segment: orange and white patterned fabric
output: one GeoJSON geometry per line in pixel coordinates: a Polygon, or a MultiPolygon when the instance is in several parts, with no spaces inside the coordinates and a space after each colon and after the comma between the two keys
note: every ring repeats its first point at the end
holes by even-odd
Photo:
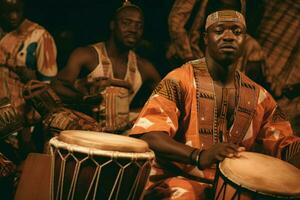
{"type": "Polygon", "coordinates": [[[9,99],[11,104],[15,107],[20,114],[23,115],[27,112],[28,108],[25,107],[25,102],[22,95],[22,87],[24,86],[17,74],[14,72],[14,68],[19,67],[25,67],[38,72],[37,77],[38,79],[43,81],[55,76],[57,73],[56,54],[57,54],[55,43],[51,35],[42,27],[35,23],[25,19],[18,29],[4,34],[2,38],[0,38],[0,80],[0,87],[3,89],[0,93],[0,99],[7,98],[9,99]]]}
{"type": "MultiPolygon", "coordinates": [[[[199,129],[201,120],[198,120],[197,105],[198,98],[197,95],[197,84],[195,79],[193,66],[190,62],[169,73],[161,82],[150,98],[141,112],[139,117],[130,133],[132,135],[137,135],[153,131],[164,132],[176,140],[187,145],[197,148],[201,148],[206,145],[201,140],[199,129]]],[[[286,147],[295,142],[300,142],[300,138],[294,136],[289,122],[285,120],[283,114],[277,106],[275,101],[267,91],[253,82],[253,85],[258,88],[259,93],[255,108],[255,113],[245,134],[240,144],[245,147],[247,151],[262,149],[262,152],[273,156],[281,158],[282,150],[286,147]]],[[[150,178],[151,181],[167,180],[169,177],[175,180],[187,174],[195,177],[199,177],[211,182],[214,177],[215,168],[207,169],[202,171],[193,166],[167,162],[167,164],[158,161],[154,164],[150,178]],[[174,171],[179,171],[179,173],[174,173],[174,171]]],[[[198,61],[205,64],[205,58],[198,61]]],[[[238,120],[234,120],[232,127],[236,124],[238,120]]],[[[185,188],[184,184],[177,186],[185,188]]],[[[174,198],[177,199],[185,199],[183,198],[174,198]]],[[[201,194],[193,194],[197,196],[201,194]]]]}
{"type": "Polygon", "coordinates": [[[41,80],[49,79],[50,77],[54,77],[57,73],[57,67],[56,58],[57,52],[55,43],[52,37],[44,28],[37,24],[26,19],[25,19],[18,29],[8,33],[0,40],[0,65],[12,68],[17,67],[27,67],[33,70],[38,70],[38,79],[41,80]]]}

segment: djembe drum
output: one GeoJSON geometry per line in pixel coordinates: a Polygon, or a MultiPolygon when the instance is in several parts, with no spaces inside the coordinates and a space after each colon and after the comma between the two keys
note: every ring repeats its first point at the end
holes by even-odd
{"type": "Polygon", "coordinates": [[[59,136],[55,137],[50,140],[50,147],[52,160],[51,191],[51,199],[140,199],[141,197],[150,172],[151,163],[154,158],[154,153],[149,148],[146,142],[141,140],[124,136],[96,132],[72,130],[67,131],[62,131],[59,136]]]}
{"type": "Polygon", "coordinates": [[[252,200],[263,199],[263,200],[270,199],[300,199],[300,170],[288,163],[276,158],[261,154],[248,152],[242,152],[240,158],[227,158],[219,164],[214,184],[214,200],[233,200],[237,199],[242,200],[254,199],[252,200]]]}

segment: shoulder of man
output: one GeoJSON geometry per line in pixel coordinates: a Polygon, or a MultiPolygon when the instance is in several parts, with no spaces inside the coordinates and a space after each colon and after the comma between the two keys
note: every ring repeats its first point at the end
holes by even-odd
{"type": "Polygon", "coordinates": [[[77,47],[77,48],[73,50],[72,54],[76,56],[85,57],[92,57],[97,56],[97,53],[95,49],[91,46],[84,46],[80,47],[77,47]]]}
{"type": "Polygon", "coordinates": [[[25,23],[22,24],[28,27],[27,30],[27,31],[31,32],[30,31],[34,32],[32,31],[38,31],[42,33],[46,33],[51,34],[45,29],[47,28],[45,28],[41,25],[28,19],[25,19],[25,23]]]}
{"type": "Polygon", "coordinates": [[[193,68],[194,66],[191,62],[187,62],[179,67],[174,69],[167,74],[164,78],[165,79],[171,79],[179,83],[179,82],[185,85],[185,83],[188,84],[188,85],[193,83],[194,72],[193,68]]]}
{"type": "Polygon", "coordinates": [[[241,72],[239,72],[240,75],[242,79],[242,85],[246,87],[256,87],[258,91],[258,104],[264,103],[265,105],[269,107],[273,107],[277,104],[275,100],[272,95],[271,95],[269,91],[268,91],[262,86],[257,83],[250,78],[248,76],[241,72]]]}
{"type": "Polygon", "coordinates": [[[90,68],[90,66],[95,66],[98,62],[98,58],[97,53],[95,49],[89,46],[85,46],[83,47],[79,47],[74,50],[73,50],[68,59],[68,61],[66,67],[66,68],[70,69],[75,70],[74,68],[76,68],[78,70],[84,67],[90,68]]]}
{"type": "Polygon", "coordinates": [[[136,57],[138,66],[139,68],[150,67],[155,66],[151,63],[153,62],[151,62],[147,59],[138,55],[136,52],[134,52],[136,57]]]}

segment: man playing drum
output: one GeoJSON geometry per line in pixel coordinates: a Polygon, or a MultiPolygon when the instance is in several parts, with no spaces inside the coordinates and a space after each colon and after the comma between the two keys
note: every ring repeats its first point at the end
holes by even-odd
{"type": "Polygon", "coordinates": [[[133,50],[141,38],[143,31],[143,22],[144,24],[143,14],[140,8],[128,2],[117,10],[113,19],[110,23],[111,34],[107,41],[98,43],[85,47],[77,48],[71,55],[66,66],[58,75],[57,80],[51,85],[66,104],[76,104],[76,109],[78,109],[78,105],[84,101],[83,109],[98,120],[103,128],[103,131],[110,132],[118,131],[126,128],[129,123],[124,123],[131,101],[143,83],[148,83],[151,92],[160,80],[160,76],[152,64],[146,60],[138,56],[133,50]],[[87,110],[86,104],[97,106],[87,110]],[[115,110],[121,111],[114,115],[115,110]],[[122,114],[125,114],[124,119],[122,119],[122,114]],[[113,105],[113,101],[118,102],[113,105]],[[105,98],[101,103],[102,97],[105,98]]]}
{"type": "MultiPolygon", "coordinates": [[[[207,17],[205,39],[206,47],[205,58],[188,62],[181,67],[169,73],[157,87],[143,109],[130,134],[146,141],[155,152],[157,158],[150,176],[150,186],[156,196],[168,194],[170,199],[209,199],[205,191],[210,187],[215,175],[216,163],[226,158],[237,157],[243,151],[258,151],[288,161],[300,169],[300,138],[293,135],[290,123],[286,119],[274,100],[268,92],[236,69],[236,64],[244,47],[246,28],[244,16],[239,12],[232,10],[220,10],[212,13],[207,17]]],[[[151,198],[151,192],[146,196],[151,198]]]]}

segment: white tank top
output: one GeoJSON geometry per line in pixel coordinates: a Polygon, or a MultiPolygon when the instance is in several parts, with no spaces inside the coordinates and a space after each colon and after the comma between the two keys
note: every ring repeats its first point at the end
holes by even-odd
{"type": "MultiPolygon", "coordinates": [[[[114,76],[113,69],[111,61],[108,56],[105,46],[106,45],[102,42],[92,45],[92,47],[97,51],[99,63],[92,72],[90,72],[87,76],[87,81],[91,81],[96,78],[102,77],[106,77],[114,79],[114,76]]],[[[127,69],[125,77],[123,80],[127,81],[132,87],[133,91],[134,92],[130,94],[129,98],[129,102],[131,102],[137,92],[140,88],[142,84],[142,78],[140,73],[138,69],[137,62],[136,54],[132,51],[129,51],[128,58],[127,69]]]]}

